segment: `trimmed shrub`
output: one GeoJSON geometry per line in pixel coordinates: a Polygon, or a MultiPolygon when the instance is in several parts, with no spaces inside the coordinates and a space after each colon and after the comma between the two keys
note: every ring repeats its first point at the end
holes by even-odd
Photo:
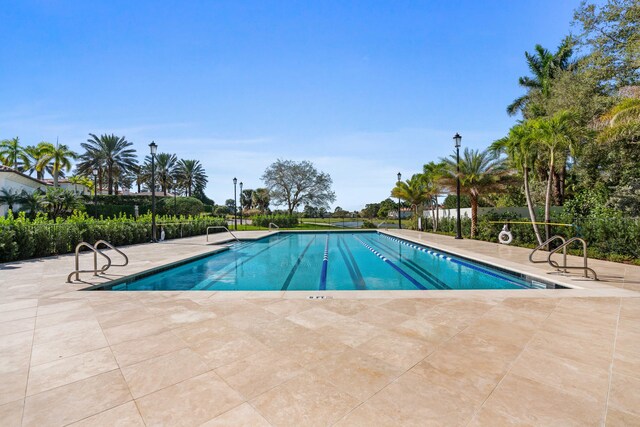
{"type": "Polygon", "coordinates": [[[204,212],[204,204],[199,200],[193,197],[178,197],[176,198],[163,198],[157,201],[157,213],[163,215],[188,215],[195,216],[204,212]]]}

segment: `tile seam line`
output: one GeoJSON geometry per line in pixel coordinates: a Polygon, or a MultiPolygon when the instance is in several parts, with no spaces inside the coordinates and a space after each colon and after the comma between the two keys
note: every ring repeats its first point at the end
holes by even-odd
{"type": "Polygon", "coordinates": [[[611,361],[609,368],[609,373],[607,394],[605,402],[605,408],[603,422],[605,426],[608,413],[609,406],[609,402],[613,377],[613,368],[615,359],[617,342],[619,331],[619,325],[621,312],[622,300],[620,297],[618,305],[618,313],[616,321],[616,329],[614,338],[614,342],[611,361]]]}
{"type": "Polygon", "coordinates": [[[21,425],[24,425],[24,418],[26,406],[27,397],[27,393],[31,371],[31,363],[35,338],[36,329],[37,321],[37,317],[40,305],[40,298],[37,298],[36,312],[31,342],[29,357],[27,375],[26,381],[24,386],[23,403],[21,418],[21,425]]]}

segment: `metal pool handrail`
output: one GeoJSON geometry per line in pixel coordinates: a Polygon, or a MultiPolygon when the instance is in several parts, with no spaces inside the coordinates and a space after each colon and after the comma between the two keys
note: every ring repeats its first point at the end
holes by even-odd
{"type": "Polygon", "coordinates": [[[566,270],[569,269],[578,269],[584,271],[584,277],[588,278],[588,272],[591,272],[593,275],[593,279],[597,281],[599,280],[596,272],[592,268],[588,267],[587,249],[587,245],[585,240],[581,238],[577,237],[573,237],[565,242],[563,244],[549,252],[547,259],[548,263],[553,267],[559,270],[562,269],[566,270]],[[566,247],[572,243],[577,241],[582,244],[583,252],[583,266],[568,266],[566,262],[566,247]],[[561,249],[563,249],[564,253],[564,265],[560,266],[556,261],[551,259],[552,255],[561,249]]]}
{"type": "MultiPolygon", "coordinates": [[[[125,261],[124,264],[110,264],[110,266],[124,266],[128,265],[129,260],[126,254],[108,242],[104,240],[99,240],[95,243],[94,247],[97,251],[99,248],[97,247],[101,244],[111,249],[112,249],[123,257],[125,261]]],[[[103,254],[105,257],[107,256],[103,254]]],[[[105,267],[104,265],[103,268],[105,267]]]]}
{"type": "Polygon", "coordinates": [[[212,229],[223,229],[230,233],[236,241],[240,242],[240,240],[225,226],[209,226],[208,228],[207,226],[206,235],[207,233],[206,240],[208,243],[209,239],[209,230],[212,229]]]}
{"type": "Polygon", "coordinates": [[[88,243],[83,241],[76,246],[75,251],[75,270],[68,275],[67,280],[68,283],[72,283],[71,277],[75,274],[76,278],[75,280],[80,280],[79,273],[94,273],[94,276],[98,276],[98,273],[102,273],[108,269],[111,265],[111,259],[106,255],[88,243]],[[81,247],[86,247],[94,252],[94,270],[80,270],[79,265],[79,252],[81,247]],[[100,269],[97,268],[97,255],[99,254],[107,259],[107,264],[100,269]]]}
{"type": "Polygon", "coordinates": [[[281,228],[277,225],[271,222],[270,222],[268,226],[270,232],[272,228],[272,226],[276,228],[277,229],[281,228]]]}

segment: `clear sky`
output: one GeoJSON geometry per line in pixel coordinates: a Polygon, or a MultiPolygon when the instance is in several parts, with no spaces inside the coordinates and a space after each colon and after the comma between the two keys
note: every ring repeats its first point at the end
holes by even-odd
{"type": "Polygon", "coordinates": [[[153,139],[161,152],[175,152],[179,157],[200,159],[210,179],[206,193],[220,204],[232,196],[234,175],[248,188],[260,187],[263,170],[276,159],[309,160],[333,177],[338,206],[352,210],[388,197],[399,170],[405,178],[421,170],[424,163],[452,153],[452,134],[461,133],[463,146],[482,149],[505,133],[515,120],[504,112],[507,104],[522,93],[516,78],[527,74],[524,53],[538,43],[553,50],[570,30],[571,15],[579,0],[339,1],[140,1],[5,0],[0,8],[0,139],[18,136],[24,144],[57,140],[79,150],[88,133],[126,135],[144,158],[153,139]]]}

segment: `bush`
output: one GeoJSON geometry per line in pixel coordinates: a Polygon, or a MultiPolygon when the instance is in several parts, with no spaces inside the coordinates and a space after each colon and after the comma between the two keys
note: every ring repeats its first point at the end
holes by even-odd
{"type": "Polygon", "coordinates": [[[191,197],[178,197],[176,198],[163,198],[158,200],[156,213],[162,215],[188,215],[195,216],[204,212],[204,204],[198,199],[191,197]]]}
{"type": "Polygon", "coordinates": [[[373,222],[366,220],[364,220],[362,225],[361,228],[370,229],[374,229],[378,228],[373,222]]]}
{"type": "Polygon", "coordinates": [[[252,225],[263,227],[268,227],[269,223],[273,223],[279,227],[284,228],[290,228],[295,227],[298,223],[298,219],[296,216],[282,215],[259,215],[252,218],[252,225]]]}
{"type": "MultiPolygon", "coordinates": [[[[117,246],[148,242],[151,237],[151,215],[142,215],[137,219],[127,215],[121,214],[110,219],[95,219],[83,212],[77,211],[67,219],[59,218],[55,220],[49,219],[46,214],[39,213],[34,220],[30,220],[23,211],[17,217],[10,213],[4,218],[0,218],[0,262],[4,262],[73,252],[77,244],[83,240],[93,244],[98,240],[103,239],[117,246]]],[[[223,218],[183,216],[176,217],[157,215],[158,234],[164,228],[166,239],[206,234],[207,226],[227,225],[223,218]]],[[[219,232],[223,230],[212,230],[212,232],[219,232]]]]}

